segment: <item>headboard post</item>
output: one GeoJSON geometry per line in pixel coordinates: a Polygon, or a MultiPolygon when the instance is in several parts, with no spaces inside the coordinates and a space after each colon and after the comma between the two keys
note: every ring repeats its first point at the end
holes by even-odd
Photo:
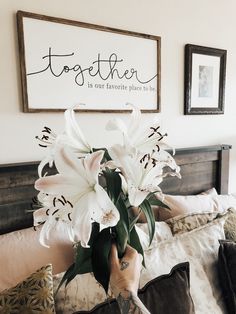
{"type": "Polygon", "coordinates": [[[226,194],[228,193],[228,189],[229,171],[229,153],[232,146],[230,145],[223,144],[220,152],[220,156],[219,161],[220,159],[219,172],[219,180],[218,193],[222,194],[226,194]]]}

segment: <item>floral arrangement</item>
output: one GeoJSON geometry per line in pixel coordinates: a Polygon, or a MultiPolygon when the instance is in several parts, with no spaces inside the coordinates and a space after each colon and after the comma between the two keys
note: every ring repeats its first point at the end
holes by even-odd
{"type": "Polygon", "coordinates": [[[165,150],[170,147],[162,140],[168,135],[162,133],[156,118],[149,124],[143,124],[140,109],[134,108],[126,124],[122,119],[114,119],[108,122],[106,129],[110,131],[117,130],[123,134],[123,142],[107,148],[92,148],[85,138],[75,118],[75,113],[73,109],[65,110],[65,128],[61,134],[55,135],[50,128],[45,127],[42,132],[42,137],[37,137],[40,146],[47,148],[48,153],[38,166],[39,178],[35,183],[35,188],[40,191],[37,198],[39,207],[34,213],[34,227],[42,225],[40,233],[40,241],[43,245],[48,246],[48,240],[56,228],[62,228],[74,245],[75,249],[75,257],[74,262],[65,273],[59,287],[64,283],[67,284],[78,274],[93,272],[95,277],[107,292],[109,283],[109,255],[112,242],[115,241],[117,245],[119,256],[123,254],[128,243],[143,255],[143,250],[135,226],[141,212],[146,216],[151,244],[155,229],[155,221],[151,205],[160,205],[166,207],[161,201],[162,195],[159,185],[167,175],[180,177],[179,169],[170,153],[165,150]],[[56,173],[51,175],[45,171],[46,164],[56,169],[56,173]],[[136,216],[132,215],[132,207],[138,208],[136,216]]]}

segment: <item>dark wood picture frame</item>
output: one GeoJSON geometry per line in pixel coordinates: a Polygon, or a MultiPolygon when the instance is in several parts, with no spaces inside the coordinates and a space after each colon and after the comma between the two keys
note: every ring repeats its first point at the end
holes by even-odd
{"type": "MultiPolygon", "coordinates": [[[[63,111],[70,106],[81,103],[85,105],[78,108],[78,111],[85,112],[128,112],[132,109],[125,103],[131,103],[138,106],[144,112],[160,112],[161,70],[161,38],[158,36],[140,33],[87,23],[55,17],[47,16],[18,10],[17,15],[18,39],[19,43],[20,70],[22,87],[23,108],[23,112],[63,111]],[[60,78],[64,78],[62,85],[71,74],[71,86],[75,83],[74,72],[78,73],[79,65],[87,76],[83,87],[86,100],[81,95],[81,88],[76,96],[72,97],[74,90],[69,90],[65,88],[67,94],[62,94],[65,107],[54,105],[50,98],[42,105],[41,97],[43,88],[41,84],[43,74],[47,82],[52,82],[51,86],[45,83],[45,86],[49,86],[50,94],[62,93],[63,88],[58,88],[55,82],[60,80],[55,76],[49,81],[48,76],[52,72],[50,63],[47,71],[40,71],[48,66],[42,61],[51,60],[50,49],[47,45],[48,41],[53,48],[53,43],[63,42],[63,36],[60,31],[66,29],[70,29],[71,33],[76,29],[78,36],[71,37],[73,40],[62,49],[61,55],[58,55],[58,51],[52,51],[52,57],[70,56],[68,55],[63,55],[63,51],[70,51],[72,56],[74,51],[74,63],[70,64],[72,57],[66,59],[65,62],[68,74],[66,79],[66,72],[60,78]],[[114,51],[118,51],[118,57],[117,68],[114,76],[108,78],[111,84],[119,84],[127,85],[127,92],[120,89],[117,97],[117,89],[113,91],[108,91],[107,82],[97,75],[95,78],[95,70],[100,73],[101,69],[105,67],[106,63],[96,66],[100,69],[98,71],[93,64],[99,64],[99,57],[98,56],[101,49],[101,62],[110,61],[111,48],[110,41],[114,41],[114,51]],[[50,33],[51,28],[58,27],[58,37],[56,42],[54,37],[44,40],[45,34],[38,24],[49,29],[48,33],[50,37],[50,33]],[[139,93],[133,93],[130,98],[134,97],[135,102],[129,99],[129,86],[136,83],[142,87],[139,93]],[[86,43],[95,42],[101,43],[101,45],[96,45],[95,50],[91,49],[87,49],[86,43]],[[143,51],[144,47],[148,47],[146,53],[151,56],[148,65],[143,67],[143,62],[148,59],[143,51]],[[99,90],[100,87],[95,90],[94,79],[99,83],[105,83],[105,88],[99,90]],[[138,64],[141,80],[138,80],[134,73],[136,64],[138,64]],[[37,64],[33,63],[36,54],[38,54],[37,64]],[[33,37],[35,30],[38,26],[38,35],[33,37]],[[130,62],[134,49],[135,51],[135,58],[130,62]],[[37,52],[43,47],[46,49],[40,54],[37,52]],[[126,45],[127,42],[135,43],[135,46],[126,45]],[[34,41],[34,37],[39,37],[39,43],[34,41]],[[76,42],[76,49],[72,51],[74,42],[76,42]],[[137,61],[139,54],[144,59],[137,61]],[[86,95],[94,93],[92,101],[90,96],[86,95]],[[110,105],[111,99],[117,102],[110,105]],[[156,61],[154,67],[150,60],[156,61]],[[80,41],[80,34],[85,39],[80,41]],[[41,76],[38,81],[34,78],[37,77],[41,76]],[[93,87],[87,90],[92,84],[89,83],[93,83],[93,87]],[[36,26],[31,30],[30,26],[36,26]],[[32,85],[32,77],[35,79],[32,85]],[[103,102],[102,96],[107,102],[103,102]],[[102,37],[103,41],[97,39],[102,37]],[[84,35],[85,31],[89,36],[84,35]],[[66,61],[71,65],[67,66],[66,61]],[[110,93],[107,97],[105,93],[110,93]],[[147,101],[142,102],[142,98],[147,101]],[[120,76],[117,74],[120,70],[120,76]],[[84,42],[85,48],[82,47],[84,42]],[[94,66],[94,70],[90,69],[94,66]],[[145,85],[141,84],[145,81],[145,85]],[[36,100],[40,98],[40,102],[36,100]]],[[[103,78],[107,77],[108,69],[114,65],[114,59],[112,64],[107,64],[103,78]]],[[[57,70],[58,74],[62,70],[58,68],[57,70]]],[[[66,39],[71,38],[68,35],[66,39]]],[[[59,96],[55,99],[59,100],[59,96]]],[[[53,59],[58,60],[63,58],[53,59]]]]}
{"type": "Polygon", "coordinates": [[[226,50],[187,44],[185,47],[185,70],[184,103],[184,115],[209,114],[224,114],[224,109],[225,79],[226,75],[226,64],[227,52],[226,50]]]}

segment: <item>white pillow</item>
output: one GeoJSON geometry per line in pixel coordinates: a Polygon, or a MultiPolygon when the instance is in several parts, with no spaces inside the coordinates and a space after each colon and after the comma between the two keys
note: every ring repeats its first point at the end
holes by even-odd
{"type": "Polygon", "coordinates": [[[169,211],[165,210],[166,213],[161,214],[161,220],[165,220],[172,217],[188,213],[194,213],[211,212],[218,211],[218,207],[216,202],[214,199],[215,196],[209,195],[188,195],[184,196],[176,195],[164,195],[164,199],[163,201],[170,209],[169,211]],[[166,214],[166,217],[162,217],[166,214]]]}
{"type": "Polygon", "coordinates": [[[145,256],[146,270],[144,267],[141,275],[140,286],[142,287],[149,281],[156,277],[167,273],[178,263],[189,261],[190,263],[190,291],[195,307],[196,314],[210,314],[208,313],[220,314],[224,313],[224,308],[222,294],[219,285],[217,271],[218,250],[219,246],[218,239],[224,239],[224,232],[223,227],[226,217],[222,217],[210,223],[183,234],[177,235],[171,239],[159,243],[154,247],[145,251],[145,256]]]}
{"type": "Polygon", "coordinates": [[[236,194],[229,194],[225,195],[219,195],[213,196],[213,199],[216,204],[218,211],[222,212],[230,208],[236,208],[236,194]]]}
{"type": "Polygon", "coordinates": [[[180,215],[193,213],[216,212],[214,211],[220,212],[224,212],[230,208],[236,208],[236,194],[218,195],[216,190],[214,188],[198,195],[188,195],[184,196],[180,195],[172,195],[164,194],[164,198],[163,202],[171,209],[167,210],[163,208],[158,208],[159,214],[159,221],[164,221],[175,216],[180,215]]]}

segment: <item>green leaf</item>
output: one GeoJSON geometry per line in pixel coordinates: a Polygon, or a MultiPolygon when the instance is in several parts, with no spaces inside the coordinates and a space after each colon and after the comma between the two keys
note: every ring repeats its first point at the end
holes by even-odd
{"type": "Polygon", "coordinates": [[[150,204],[150,205],[155,206],[159,206],[167,209],[170,210],[170,208],[156,197],[155,194],[151,193],[150,193],[147,198],[150,204]]]}
{"type": "Polygon", "coordinates": [[[114,205],[117,201],[120,195],[121,191],[121,180],[120,176],[117,172],[109,170],[105,170],[107,171],[103,171],[104,176],[106,180],[106,184],[107,192],[110,198],[113,201],[114,205]]]}
{"type": "Polygon", "coordinates": [[[145,268],[144,252],[141,244],[140,241],[139,237],[135,228],[134,227],[130,233],[130,239],[129,243],[133,248],[137,250],[137,252],[141,254],[143,257],[143,265],[145,268]]]}
{"type": "Polygon", "coordinates": [[[92,252],[92,266],[94,275],[96,279],[103,287],[107,294],[108,289],[110,274],[110,269],[109,256],[111,248],[112,242],[112,236],[110,230],[110,228],[106,228],[101,231],[98,235],[96,239],[93,243],[92,252]]]}
{"type": "Polygon", "coordinates": [[[118,252],[118,256],[121,258],[124,254],[127,243],[127,242],[129,239],[129,222],[128,211],[125,203],[121,196],[120,196],[115,204],[120,214],[120,219],[118,223],[114,228],[116,236],[116,240],[118,252]]]}
{"type": "Polygon", "coordinates": [[[138,215],[135,217],[131,219],[129,227],[129,231],[131,232],[134,226],[138,220],[140,216],[141,210],[140,210],[138,215]]]}
{"type": "Polygon", "coordinates": [[[78,244],[76,249],[75,268],[77,272],[77,274],[83,274],[87,273],[92,272],[92,249],[94,242],[96,239],[99,233],[99,228],[100,228],[98,223],[93,223],[92,226],[92,230],[89,242],[88,243],[90,247],[89,248],[85,248],[78,244]]]}
{"type": "Polygon", "coordinates": [[[127,227],[124,222],[125,221],[120,220],[116,226],[115,227],[115,231],[116,241],[118,253],[119,258],[122,258],[124,254],[128,239],[129,239],[129,235],[128,232],[127,227]]]}
{"type": "Polygon", "coordinates": [[[67,270],[63,276],[58,286],[55,294],[57,294],[60,288],[63,284],[64,283],[66,282],[66,286],[68,284],[70,280],[68,282],[68,279],[72,278],[71,281],[74,277],[72,276],[74,275],[75,267],[74,268],[75,264],[74,262],[67,270]]]}
{"type": "Polygon", "coordinates": [[[93,223],[92,226],[92,230],[89,242],[90,248],[85,248],[78,244],[76,248],[75,262],[71,265],[65,273],[56,291],[56,294],[60,288],[63,284],[64,282],[66,286],[67,286],[69,282],[73,280],[76,276],[78,274],[82,274],[90,272],[92,272],[92,246],[94,241],[99,233],[99,224],[97,223],[93,223]]]}
{"type": "Polygon", "coordinates": [[[77,274],[83,274],[87,273],[92,272],[92,264],[91,260],[92,254],[92,248],[85,248],[83,247],[79,244],[77,248],[75,262],[75,267],[77,271],[77,274]]]}
{"type": "Polygon", "coordinates": [[[146,198],[139,206],[145,215],[145,216],[147,220],[148,225],[149,235],[150,240],[149,245],[151,244],[155,231],[155,218],[150,204],[148,200],[146,198]]]}
{"type": "Polygon", "coordinates": [[[105,151],[104,152],[104,156],[102,162],[111,160],[111,158],[109,154],[107,149],[105,148],[93,148],[92,151],[95,152],[101,150],[105,151]]]}

